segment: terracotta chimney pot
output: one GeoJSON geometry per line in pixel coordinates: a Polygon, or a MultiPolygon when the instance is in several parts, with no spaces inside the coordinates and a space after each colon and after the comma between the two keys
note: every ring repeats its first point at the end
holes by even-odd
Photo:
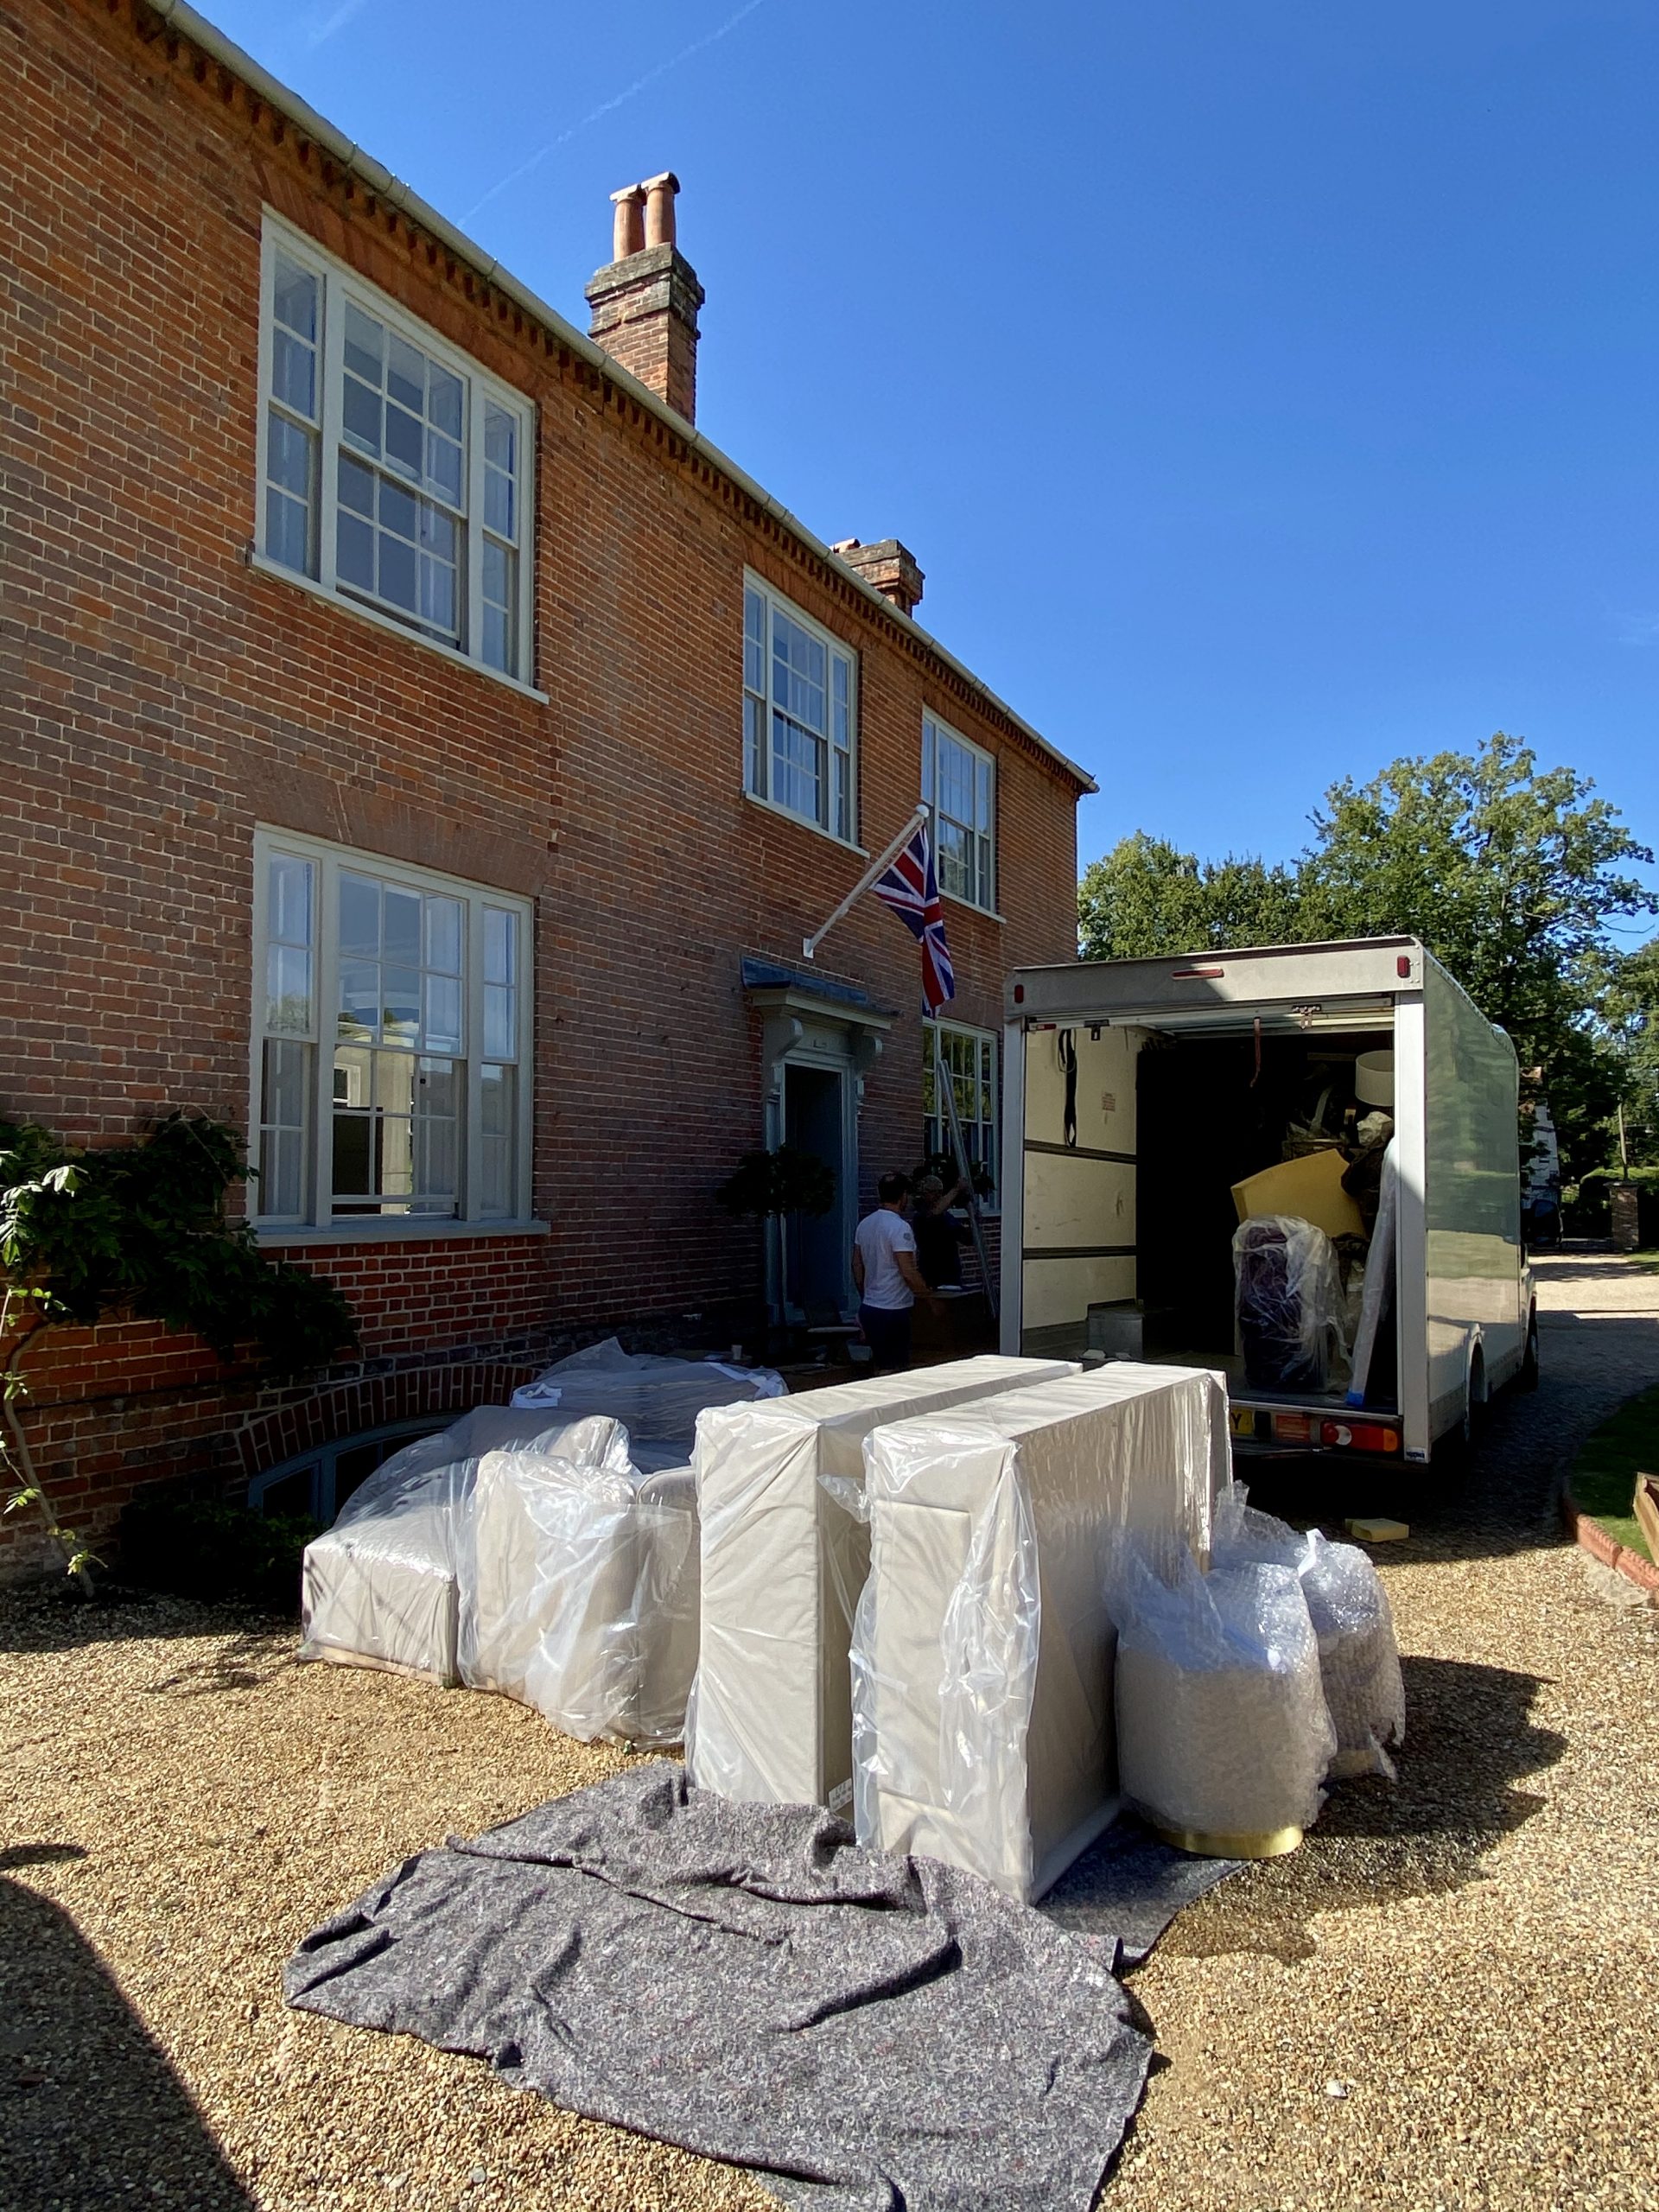
{"type": "Polygon", "coordinates": [[[647,248],[677,245],[676,197],[680,188],[678,178],[671,172],[664,172],[645,181],[642,188],[645,194],[645,244],[647,248]]]}
{"type": "Polygon", "coordinates": [[[613,261],[620,261],[642,250],[645,244],[644,213],[646,204],[646,192],[643,186],[635,184],[611,194],[614,208],[613,235],[613,261]]]}

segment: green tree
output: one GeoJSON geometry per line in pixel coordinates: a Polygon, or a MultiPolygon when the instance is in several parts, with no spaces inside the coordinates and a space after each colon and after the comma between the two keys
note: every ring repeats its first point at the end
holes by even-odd
{"type": "Polygon", "coordinates": [[[1204,862],[1169,843],[1136,831],[1085,870],[1079,888],[1079,939],[1085,958],[1155,957],[1221,948],[1289,942],[1305,937],[1300,887],[1294,872],[1249,857],[1229,856],[1219,862],[1204,862]]]}
{"type": "Polygon", "coordinates": [[[1590,1026],[1596,975],[1609,950],[1608,925],[1614,918],[1659,911],[1659,901],[1628,869],[1653,860],[1588,779],[1567,767],[1539,771],[1535,753],[1521,741],[1497,733],[1474,755],[1449,753],[1395,761],[1369,784],[1338,783],[1313,818],[1316,838],[1298,870],[1306,934],[1343,936],[1408,933],[1419,936],[1516,1045],[1524,1065],[1541,1065],[1547,1080],[1571,1033],[1590,1026]]]}
{"type": "Polygon", "coordinates": [[[1618,1104],[1623,1106],[1626,1150],[1630,1165],[1659,1165],[1659,938],[1655,938],[1632,953],[1617,957],[1607,963],[1599,999],[1598,1015],[1614,1055],[1618,1077],[1618,1104]]]}
{"type": "Polygon", "coordinates": [[[19,1478],[4,1510],[35,1505],[65,1554],[70,1573],[89,1588],[92,1554],[74,1530],[61,1523],[35,1470],[16,1402],[27,1394],[23,1359],[46,1329],[126,1316],[194,1332],[226,1362],[249,1358],[267,1374],[289,1374],[319,1365],[356,1342],[352,1313],[338,1289],[326,1279],[263,1255],[245,1220],[226,1217],[226,1192],[249,1174],[236,1133],[201,1116],[174,1114],[139,1142],[79,1153],[35,1125],[0,1124],[0,1341],[6,1355],[0,1370],[0,1447],[19,1478]]]}
{"type": "Polygon", "coordinates": [[[1368,783],[1338,782],[1312,817],[1313,839],[1290,868],[1239,855],[1212,863],[1138,832],[1086,869],[1079,887],[1079,941],[1085,957],[1144,957],[1338,938],[1405,934],[1419,937],[1516,1043],[1523,1069],[1538,1068],[1552,1104],[1568,1179],[1607,1160],[1609,1119],[1622,1095],[1630,1117],[1639,1103],[1645,1128],[1659,1119],[1658,950],[1618,957],[1609,928],[1618,918],[1659,912],[1659,900],[1630,870],[1654,858],[1587,779],[1567,768],[1542,769],[1525,742],[1498,732],[1475,753],[1399,759],[1368,783]]]}

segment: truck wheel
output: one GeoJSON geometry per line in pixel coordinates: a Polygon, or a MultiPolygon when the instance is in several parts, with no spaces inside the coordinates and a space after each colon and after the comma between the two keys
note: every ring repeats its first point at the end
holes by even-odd
{"type": "Polygon", "coordinates": [[[1522,1391],[1533,1391],[1538,1388],[1540,1377],[1539,1331],[1536,1311],[1534,1307],[1529,1315],[1522,1362],[1516,1377],[1516,1387],[1522,1391]]]}

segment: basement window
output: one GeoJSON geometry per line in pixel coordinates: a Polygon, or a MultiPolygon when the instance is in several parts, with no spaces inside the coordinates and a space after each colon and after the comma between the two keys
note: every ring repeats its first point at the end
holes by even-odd
{"type": "Polygon", "coordinates": [[[802,611],[750,575],[746,580],[744,654],[744,787],[753,796],[849,845],[856,843],[856,716],[855,656],[802,611]]]}
{"type": "Polygon", "coordinates": [[[518,1221],[529,1215],[530,907],[510,895],[304,837],[264,830],[256,833],[254,1146],[256,1220],[262,1228],[346,1226],[387,1219],[518,1221]]]}
{"type": "Polygon", "coordinates": [[[530,683],[532,410],[527,403],[300,234],[268,213],[263,244],[258,551],[268,561],[516,681],[530,683]]]}

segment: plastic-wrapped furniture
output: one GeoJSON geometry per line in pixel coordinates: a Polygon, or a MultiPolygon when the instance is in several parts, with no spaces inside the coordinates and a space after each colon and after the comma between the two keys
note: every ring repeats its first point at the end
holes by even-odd
{"type": "Polygon", "coordinates": [[[784,1395],[783,1380],[772,1370],[741,1369],[713,1361],[626,1353],[614,1337],[576,1352],[553,1364],[515,1395],[515,1406],[556,1405],[563,1416],[610,1415],[624,1423],[633,1443],[681,1440],[689,1454],[699,1412],[707,1408],[784,1395]]]}
{"type": "Polygon", "coordinates": [[[419,1439],[391,1455],[348,1499],[331,1529],[307,1547],[303,1560],[302,1657],[384,1669],[451,1687],[457,1681],[458,1564],[479,1458],[502,1446],[582,1452],[582,1439],[567,1441],[571,1421],[560,1412],[497,1407],[480,1408],[435,1435],[419,1439]]]}
{"type": "Polygon", "coordinates": [[[550,1722],[583,1741],[607,1738],[645,1745],[673,1742],[681,1736],[696,1637],[697,1522],[695,1481],[688,1466],[643,1473],[630,1459],[629,1439],[618,1423],[594,1416],[577,1426],[609,1436],[581,1460],[535,1450],[490,1452],[479,1463],[462,1580],[458,1666],[467,1686],[499,1692],[536,1707],[550,1722]]]}
{"type": "Polygon", "coordinates": [[[1255,1388],[1289,1392],[1325,1392],[1330,1384],[1333,1368],[1345,1357],[1345,1306],[1334,1248],[1323,1230],[1288,1216],[1265,1216],[1244,1220],[1233,1239],[1236,1316],[1247,1380],[1255,1388]]]}
{"type": "Polygon", "coordinates": [[[1109,1600],[1117,1628],[1116,1694],[1119,1767],[1123,1793],[1167,1840],[1189,1851],[1229,1857],[1269,1857],[1296,1847],[1322,1804],[1321,1783],[1337,1745],[1325,1700],[1318,1647],[1300,1580],[1292,1567],[1274,1564],[1243,1564],[1201,1573],[1191,1556],[1153,1564],[1133,1546],[1123,1546],[1109,1568],[1109,1600]]]}
{"type": "Polygon", "coordinates": [[[849,1659],[852,1614],[868,1564],[868,1531],[855,1512],[862,1496],[864,1440],[879,1426],[1076,1370],[1065,1362],[983,1357],[705,1413],[698,1423],[696,1459],[702,1519],[702,1620],[698,1665],[687,1745],[688,1770],[696,1784],[745,1802],[838,1802],[853,1777],[849,1659]]]}
{"type": "Polygon", "coordinates": [[[1405,1707],[1402,1678],[1389,1601],[1374,1564],[1358,1547],[1329,1541],[1317,1529],[1302,1535],[1285,1522],[1248,1505],[1244,1487],[1235,1484],[1217,1504],[1213,1562],[1218,1568],[1263,1563],[1289,1567],[1299,1575],[1318,1645],[1321,1681],[1338,1743],[1329,1771],[1337,1779],[1375,1773],[1393,1780],[1395,1770],[1388,1749],[1404,1741],[1405,1707]]]}
{"type": "Polygon", "coordinates": [[[1224,1381],[1209,1371],[1119,1363],[877,1430],[866,1454],[872,1557],[853,1642],[856,1825],[860,1843],[884,1850],[927,1853],[968,1868],[1019,1898],[1039,1897],[1114,1816],[1119,1799],[1113,1719],[1113,1627],[1103,1590],[1110,1541],[1126,1529],[1173,1562],[1208,1546],[1213,1495],[1228,1478],[1230,1452],[1224,1381]]]}

